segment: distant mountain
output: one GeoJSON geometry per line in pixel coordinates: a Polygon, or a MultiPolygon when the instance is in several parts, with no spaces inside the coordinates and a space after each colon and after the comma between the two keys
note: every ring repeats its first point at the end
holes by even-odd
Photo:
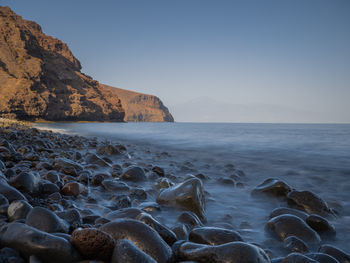
{"type": "Polygon", "coordinates": [[[315,112],[300,110],[282,106],[262,104],[237,104],[219,101],[209,97],[199,97],[183,103],[177,104],[170,107],[173,113],[176,117],[177,121],[190,122],[263,122],[267,123],[304,122],[327,122],[327,120],[332,120],[331,116],[315,112]]]}
{"type": "Polygon", "coordinates": [[[66,44],[59,40],[43,33],[41,27],[34,22],[23,19],[9,8],[0,6],[0,116],[25,120],[74,121],[171,121],[174,119],[158,97],[114,88],[102,84],[81,72],[81,64],[74,56],[66,44]]]}

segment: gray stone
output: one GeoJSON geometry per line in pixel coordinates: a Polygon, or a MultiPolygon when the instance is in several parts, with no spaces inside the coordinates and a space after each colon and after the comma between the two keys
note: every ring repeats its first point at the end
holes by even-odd
{"type": "Polygon", "coordinates": [[[39,230],[21,223],[11,223],[4,228],[1,238],[2,245],[12,248],[18,251],[23,255],[27,257],[34,255],[44,263],[60,263],[64,262],[69,263],[73,263],[80,260],[79,254],[78,254],[67,240],[39,230]]]}
{"type": "Polygon", "coordinates": [[[69,226],[67,222],[60,218],[54,213],[47,209],[42,207],[34,207],[27,215],[25,223],[30,226],[45,232],[52,233],[59,232],[68,233],[69,229],[69,226]]]}
{"type": "Polygon", "coordinates": [[[33,208],[29,203],[23,200],[16,200],[11,203],[8,208],[8,217],[10,222],[21,219],[25,219],[27,215],[33,208]]]}
{"type": "Polygon", "coordinates": [[[112,258],[111,263],[134,263],[138,262],[143,263],[158,263],[152,257],[148,255],[136,246],[134,243],[127,239],[122,239],[117,242],[117,243],[114,250],[112,258]]]}
{"type": "Polygon", "coordinates": [[[143,169],[139,167],[135,166],[131,167],[130,167],[124,172],[119,176],[120,179],[130,181],[137,182],[141,182],[146,180],[147,178],[143,169]]]}
{"type": "Polygon", "coordinates": [[[216,227],[198,227],[200,228],[195,228],[190,232],[189,237],[189,241],[196,243],[202,244],[213,245],[219,245],[231,242],[238,241],[243,241],[243,240],[239,233],[235,231],[216,227]]]}
{"type": "Polygon", "coordinates": [[[155,260],[160,263],[164,263],[169,261],[172,256],[172,251],[165,241],[164,241],[154,229],[143,223],[139,221],[131,219],[119,219],[101,226],[99,229],[111,235],[117,242],[122,239],[127,239],[134,243],[135,245],[145,253],[151,256],[155,260]]]}

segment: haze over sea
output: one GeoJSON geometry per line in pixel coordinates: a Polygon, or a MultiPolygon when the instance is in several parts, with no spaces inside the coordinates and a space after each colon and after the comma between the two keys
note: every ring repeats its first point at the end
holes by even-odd
{"type": "MultiPolygon", "coordinates": [[[[269,198],[262,198],[256,199],[250,196],[250,190],[269,177],[276,177],[284,180],[293,187],[299,190],[307,190],[312,191],[326,200],[330,206],[342,214],[341,218],[333,221],[337,230],[337,235],[335,240],[331,242],[346,250],[350,249],[348,234],[350,230],[350,124],[250,124],[228,123],[49,123],[35,125],[40,128],[47,128],[66,133],[87,136],[94,136],[128,144],[128,149],[130,153],[130,162],[150,163],[164,167],[166,171],[176,176],[184,173],[195,174],[201,173],[215,180],[205,183],[205,187],[208,192],[207,215],[209,224],[219,224],[223,221],[241,227],[248,224],[242,235],[247,239],[253,241],[262,241],[266,239],[263,229],[270,212],[278,206],[287,206],[282,201],[269,198]],[[232,166],[244,172],[246,176],[243,181],[244,189],[218,183],[218,179],[229,175],[229,170],[232,166]]],[[[167,220],[171,220],[175,216],[169,216],[167,220]]]]}

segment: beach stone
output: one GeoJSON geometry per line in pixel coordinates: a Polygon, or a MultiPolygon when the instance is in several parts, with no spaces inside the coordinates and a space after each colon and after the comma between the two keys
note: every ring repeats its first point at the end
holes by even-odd
{"type": "Polygon", "coordinates": [[[290,236],[295,236],[306,242],[310,244],[319,244],[321,240],[319,235],[301,219],[299,217],[292,215],[280,215],[269,220],[266,226],[266,228],[269,232],[274,233],[282,242],[286,238],[290,236]]]}
{"type": "Polygon", "coordinates": [[[4,195],[0,194],[0,206],[7,205],[9,205],[9,201],[8,200],[4,195]]]}
{"type": "Polygon", "coordinates": [[[9,202],[10,202],[17,200],[27,200],[24,195],[15,188],[9,185],[5,182],[1,180],[0,181],[0,194],[1,194],[7,198],[9,202]]]}
{"type": "Polygon", "coordinates": [[[188,226],[189,229],[193,229],[195,227],[199,226],[203,226],[203,224],[196,214],[192,213],[194,212],[184,211],[186,212],[183,212],[178,216],[177,221],[178,222],[182,223],[188,226]]]}
{"type": "Polygon", "coordinates": [[[116,210],[111,212],[106,215],[106,219],[111,220],[126,218],[136,219],[139,215],[143,213],[142,209],[131,207],[127,208],[124,208],[116,210]]]}
{"type": "Polygon", "coordinates": [[[314,260],[313,259],[306,256],[300,253],[292,253],[286,256],[282,261],[282,263],[318,263],[318,261],[314,260]]]}
{"type": "Polygon", "coordinates": [[[40,193],[47,194],[52,194],[60,191],[60,189],[56,184],[52,183],[49,181],[45,180],[41,180],[39,186],[40,193]]]}
{"type": "Polygon", "coordinates": [[[129,196],[125,195],[114,195],[110,200],[117,209],[126,208],[131,207],[131,200],[129,196]]]}
{"type": "Polygon", "coordinates": [[[294,215],[304,220],[309,216],[308,214],[302,211],[296,209],[284,207],[279,207],[281,208],[277,208],[272,211],[269,216],[270,219],[277,216],[285,214],[289,214],[294,215]]]}
{"type": "Polygon", "coordinates": [[[107,191],[114,192],[126,191],[130,190],[130,188],[126,183],[117,181],[115,180],[104,180],[101,184],[103,188],[107,190],[107,191]]]}
{"type": "Polygon", "coordinates": [[[308,252],[309,250],[307,244],[302,240],[295,236],[289,236],[284,239],[284,247],[290,251],[293,252],[298,252],[303,254],[308,252]]]}
{"type": "Polygon", "coordinates": [[[328,255],[324,253],[308,253],[310,254],[306,254],[306,256],[313,259],[320,263],[339,263],[339,261],[332,256],[328,255]]]}
{"type": "Polygon", "coordinates": [[[326,244],[321,246],[318,251],[321,253],[324,253],[329,255],[335,258],[336,259],[341,263],[350,263],[350,254],[349,254],[342,250],[334,246],[326,244]]]}
{"type": "Polygon", "coordinates": [[[256,263],[269,263],[271,262],[269,258],[265,252],[260,248],[254,245],[242,242],[232,242],[220,245],[214,246],[193,243],[191,242],[185,242],[180,245],[178,253],[180,260],[185,260],[196,261],[201,263],[205,263],[209,262],[214,263],[256,263]]]}
{"type": "Polygon", "coordinates": [[[21,219],[25,219],[27,215],[33,208],[27,201],[21,200],[12,201],[8,208],[7,212],[9,220],[10,222],[21,219]]]}
{"type": "Polygon", "coordinates": [[[129,194],[130,198],[140,200],[142,201],[147,199],[147,193],[144,188],[139,187],[135,187],[135,188],[130,189],[129,194]]]}
{"type": "Polygon", "coordinates": [[[61,190],[61,193],[64,195],[68,196],[72,196],[76,197],[80,194],[84,192],[86,192],[86,190],[85,186],[79,183],[75,182],[71,182],[66,184],[65,184],[61,190]]]}
{"type": "Polygon", "coordinates": [[[197,228],[193,228],[189,234],[189,241],[196,243],[202,244],[213,245],[219,245],[231,242],[238,241],[243,241],[243,239],[240,235],[240,234],[235,231],[216,227],[201,227],[197,228]]]}
{"type": "Polygon", "coordinates": [[[331,214],[332,213],[327,204],[325,201],[315,194],[309,191],[298,191],[294,190],[288,194],[288,199],[290,203],[305,211],[309,214],[315,214],[323,216],[327,216],[331,214]]]}
{"type": "Polygon", "coordinates": [[[142,222],[156,230],[157,232],[167,244],[171,246],[171,245],[177,241],[177,237],[175,233],[167,227],[163,225],[160,223],[150,215],[146,213],[142,213],[138,215],[136,219],[142,222]]]}
{"type": "Polygon", "coordinates": [[[67,240],[45,232],[41,231],[22,223],[11,223],[2,229],[1,241],[3,246],[9,247],[18,251],[24,256],[27,257],[34,255],[44,263],[73,263],[80,260],[80,256],[67,240]]]}
{"type": "Polygon", "coordinates": [[[78,229],[73,232],[70,241],[71,243],[78,251],[84,258],[109,261],[113,253],[115,242],[113,238],[108,234],[100,230],[91,228],[85,229],[78,229]]]}
{"type": "Polygon", "coordinates": [[[144,252],[149,255],[157,262],[163,263],[167,262],[171,259],[172,255],[172,251],[165,241],[164,241],[154,229],[143,223],[139,221],[131,219],[119,219],[101,226],[99,229],[111,235],[117,242],[122,239],[127,239],[132,242],[140,249],[144,252]]]}
{"type": "Polygon", "coordinates": [[[102,145],[104,146],[100,146],[96,148],[96,152],[99,154],[104,155],[117,155],[121,153],[119,151],[115,146],[111,145],[102,145]]]}
{"type": "Polygon", "coordinates": [[[27,215],[25,223],[30,226],[45,232],[51,233],[60,232],[64,233],[68,233],[69,229],[69,227],[68,223],[63,220],[56,215],[56,214],[49,210],[45,208],[41,207],[34,207],[27,215]]]}
{"type": "Polygon", "coordinates": [[[0,250],[0,262],[3,263],[25,263],[25,260],[21,257],[17,251],[11,248],[5,247],[0,250]]]}
{"type": "Polygon", "coordinates": [[[112,258],[111,263],[133,263],[137,262],[148,263],[158,263],[153,258],[144,252],[134,244],[134,243],[127,239],[120,239],[117,243],[114,250],[112,258]]]}
{"type": "Polygon", "coordinates": [[[51,182],[56,184],[57,182],[61,182],[61,178],[59,173],[58,172],[54,170],[49,170],[51,171],[46,172],[43,177],[43,179],[45,179],[51,182]]]}
{"type": "Polygon", "coordinates": [[[287,194],[291,191],[291,187],[286,183],[283,181],[279,179],[273,178],[268,178],[262,183],[255,187],[252,192],[253,195],[261,194],[262,193],[271,195],[276,196],[287,196],[287,194]]]}
{"type": "Polygon", "coordinates": [[[171,229],[175,234],[178,240],[188,240],[189,230],[187,225],[180,223],[178,223],[171,227],[171,229]]]}
{"type": "Polygon", "coordinates": [[[306,218],[306,223],[312,228],[320,234],[323,234],[332,236],[336,235],[336,231],[334,226],[329,223],[326,219],[318,215],[314,214],[312,214],[306,218]]]}
{"type": "Polygon", "coordinates": [[[231,186],[231,187],[235,185],[235,181],[234,180],[230,178],[224,177],[225,178],[220,178],[217,180],[219,184],[220,183],[222,185],[227,186],[231,186]]]}
{"type": "Polygon", "coordinates": [[[153,168],[152,166],[152,171],[158,175],[158,176],[162,177],[166,176],[165,175],[164,169],[158,166],[154,166],[153,168]]]}
{"type": "Polygon", "coordinates": [[[0,171],[3,172],[5,171],[6,167],[4,163],[0,160],[0,171]]]}
{"type": "Polygon", "coordinates": [[[53,166],[56,170],[59,170],[65,168],[73,168],[77,171],[79,171],[83,170],[83,166],[69,159],[61,157],[56,157],[54,161],[53,166]]]}
{"type": "Polygon", "coordinates": [[[147,213],[153,213],[161,211],[161,208],[159,204],[155,202],[145,202],[141,203],[138,207],[139,208],[146,212],[147,213]]]}
{"type": "Polygon", "coordinates": [[[137,182],[141,182],[146,180],[147,178],[144,171],[141,167],[135,166],[129,168],[119,176],[120,179],[130,181],[137,182]]]}
{"type": "Polygon", "coordinates": [[[87,163],[89,164],[93,164],[103,167],[110,167],[111,165],[103,159],[98,156],[95,154],[88,154],[86,160],[87,163]]]}
{"type": "Polygon", "coordinates": [[[58,212],[56,213],[58,217],[59,217],[67,222],[68,222],[68,224],[76,227],[82,225],[82,220],[80,212],[75,208],[71,209],[69,209],[64,211],[58,212]]]}
{"type": "Polygon", "coordinates": [[[91,185],[96,186],[97,186],[101,185],[103,181],[106,178],[101,174],[97,174],[93,176],[91,180],[91,185]]]}
{"type": "Polygon", "coordinates": [[[9,180],[9,184],[14,187],[21,192],[33,194],[32,193],[39,191],[39,184],[40,178],[39,174],[35,173],[34,173],[23,172],[18,175],[14,177],[9,180]]]}
{"type": "Polygon", "coordinates": [[[168,178],[160,178],[155,185],[155,188],[159,189],[168,188],[174,185],[168,178]]]}
{"type": "Polygon", "coordinates": [[[166,189],[161,190],[157,197],[157,202],[161,204],[172,205],[178,206],[186,210],[194,212],[201,219],[205,219],[205,202],[204,191],[202,183],[198,178],[191,178],[182,183],[166,189]]]}

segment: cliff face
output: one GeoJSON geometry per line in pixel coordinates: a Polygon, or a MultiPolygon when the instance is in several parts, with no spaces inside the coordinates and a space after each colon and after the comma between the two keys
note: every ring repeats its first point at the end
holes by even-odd
{"type": "Polygon", "coordinates": [[[174,120],[167,107],[165,107],[161,100],[156,96],[139,93],[118,88],[111,87],[106,85],[103,85],[104,88],[119,97],[121,101],[123,107],[125,111],[125,116],[124,120],[128,122],[173,122],[174,120]]]}
{"type": "MultiPolygon", "coordinates": [[[[122,102],[117,91],[110,87],[106,88],[97,81],[82,73],[80,63],[74,56],[66,44],[59,40],[46,35],[42,31],[40,26],[34,22],[22,19],[9,8],[0,6],[0,116],[25,120],[76,121],[124,121],[125,111],[123,107],[128,108],[127,102],[122,102]]],[[[154,120],[148,116],[143,116],[141,112],[147,113],[148,103],[140,100],[137,107],[140,111],[135,113],[140,121],[154,120]]],[[[154,115],[163,116],[163,105],[159,100],[158,114],[154,106],[154,115]]],[[[159,117],[156,121],[168,121],[159,117]]]]}

